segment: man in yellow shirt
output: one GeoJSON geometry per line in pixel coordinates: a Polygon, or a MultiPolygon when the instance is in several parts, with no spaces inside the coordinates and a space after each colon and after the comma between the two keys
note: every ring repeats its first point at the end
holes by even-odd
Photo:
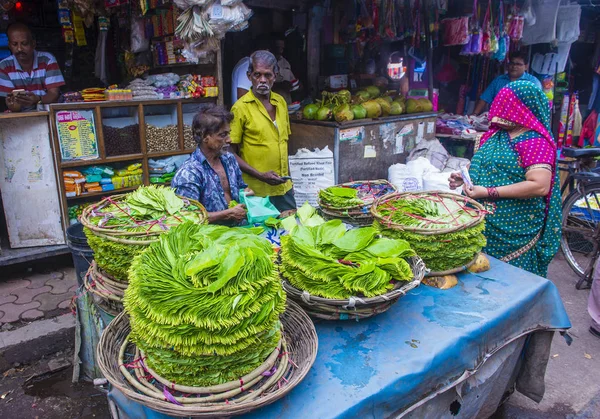
{"type": "Polygon", "coordinates": [[[271,91],[278,72],[277,58],[269,51],[259,50],[251,55],[247,74],[252,84],[251,90],[239,99],[231,109],[234,115],[230,134],[233,150],[237,156],[238,163],[244,175],[244,180],[257,196],[268,196],[275,207],[282,213],[296,209],[296,204],[291,183],[289,179],[288,156],[288,139],[291,132],[287,104],[283,97],[271,91]]]}

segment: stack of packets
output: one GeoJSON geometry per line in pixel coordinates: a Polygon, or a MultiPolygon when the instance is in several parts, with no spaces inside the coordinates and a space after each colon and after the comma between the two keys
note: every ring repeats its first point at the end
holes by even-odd
{"type": "Polygon", "coordinates": [[[104,101],[105,99],[105,89],[103,88],[88,88],[81,91],[81,97],[82,95],[84,101],[87,102],[91,102],[104,101]]]}
{"type": "Polygon", "coordinates": [[[150,177],[150,182],[154,184],[165,184],[170,183],[179,167],[189,158],[189,155],[182,155],[180,156],[175,156],[163,159],[156,159],[158,160],[149,159],[148,161],[150,177]]]}
{"type": "Polygon", "coordinates": [[[143,172],[141,163],[136,163],[128,166],[124,169],[117,170],[114,177],[112,177],[112,182],[115,189],[128,188],[138,186],[142,184],[142,176],[143,172]]]}
{"type": "Polygon", "coordinates": [[[112,168],[107,166],[89,166],[84,168],[79,171],[71,170],[63,172],[63,179],[65,187],[66,196],[69,198],[95,192],[109,192],[117,189],[135,187],[142,184],[142,170],[141,163],[135,163],[116,171],[112,168]]]}
{"type": "Polygon", "coordinates": [[[206,76],[187,74],[189,75],[182,76],[178,84],[179,91],[183,92],[186,98],[211,97],[218,97],[218,88],[216,85],[216,79],[212,76],[206,76]]]}

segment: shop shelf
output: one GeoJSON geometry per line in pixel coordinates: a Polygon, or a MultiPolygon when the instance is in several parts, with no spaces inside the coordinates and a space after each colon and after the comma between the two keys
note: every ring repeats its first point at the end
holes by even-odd
{"type": "Polygon", "coordinates": [[[135,190],[141,185],[137,185],[139,186],[124,188],[117,189],[110,191],[106,191],[86,193],[73,197],[67,197],[66,199],[69,201],[88,198],[93,197],[103,197],[118,194],[130,192],[135,190]]]}
{"type": "MultiPolygon", "coordinates": [[[[60,168],[69,168],[85,166],[97,165],[101,165],[113,163],[130,161],[135,160],[139,160],[143,158],[143,154],[128,154],[130,155],[125,155],[110,157],[102,160],[100,159],[80,161],[76,161],[64,162],[60,164],[60,168]]],[[[180,154],[184,154],[183,152],[180,154]]]]}

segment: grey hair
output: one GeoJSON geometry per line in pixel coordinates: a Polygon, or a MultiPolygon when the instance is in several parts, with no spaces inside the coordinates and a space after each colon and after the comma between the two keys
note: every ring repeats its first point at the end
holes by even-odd
{"type": "Polygon", "coordinates": [[[275,74],[279,74],[279,68],[276,57],[270,52],[266,50],[258,50],[253,53],[250,57],[250,62],[248,68],[248,73],[252,73],[254,70],[254,66],[258,64],[262,64],[268,66],[270,66],[275,74]]]}

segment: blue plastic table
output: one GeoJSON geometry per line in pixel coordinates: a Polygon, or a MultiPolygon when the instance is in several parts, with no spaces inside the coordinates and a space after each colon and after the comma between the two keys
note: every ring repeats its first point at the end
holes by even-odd
{"type": "MultiPolygon", "coordinates": [[[[476,369],[492,354],[521,337],[535,331],[548,330],[564,330],[571,326],[556,287],[549,281],[491,258],[492,270],[481,274],[461,273],[458,285],[448,290],[441,290],[423,285],[411,291],[384,314],[360,321],[317,322],[316,327],[319,339],[318,354],[314,365],[304,380],[284,398],[244,417],[251,418],[301,417],[320,418],[384,418],[407,409],[425,398],[435,396],[442,388],[454,386],[467,371],[476,369]]],[[[121,394],[113,392],[112,396],[121,411],[131,417],[166,418],[135,403],[126,401],[121,394]]]]}

